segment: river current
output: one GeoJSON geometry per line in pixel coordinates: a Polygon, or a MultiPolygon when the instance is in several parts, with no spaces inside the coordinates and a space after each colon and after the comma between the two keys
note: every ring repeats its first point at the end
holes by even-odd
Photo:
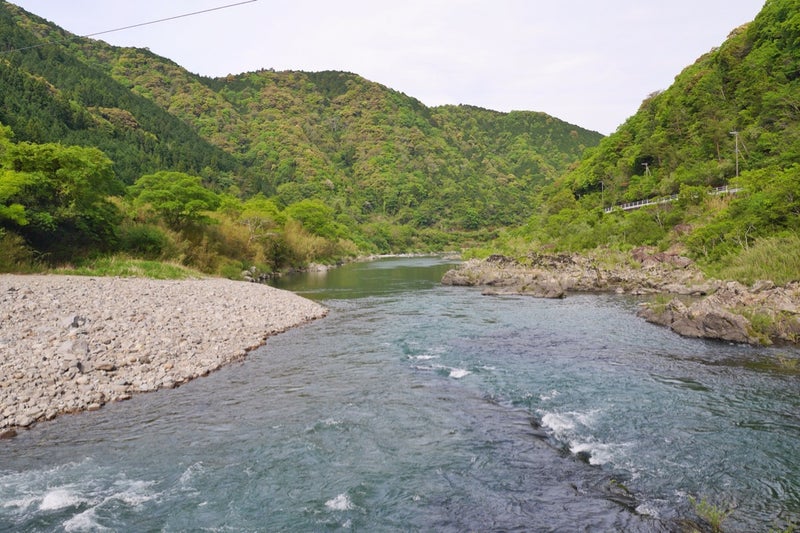
{"type": "Polygon", "coordinates": [[[800,519],[800,379],[794,366],[800,356],[797,350],[749,347],[683,338],[635,317],[639,299],[605,294],[574,294],[562,300],[481,296],[479,290],[441,286],[438,281],[450,264],[438,258],[393,258],[285,279],[279,284],[330,307],[329,317],[269,339],[243,361],[176,389],[141,395],[98,411],[57,418],[0,444],[0,531],[679,531],[705,525],[696,518],[697,501],[731,513],[722,524],[725,531],[783,531],[800,519]]]}

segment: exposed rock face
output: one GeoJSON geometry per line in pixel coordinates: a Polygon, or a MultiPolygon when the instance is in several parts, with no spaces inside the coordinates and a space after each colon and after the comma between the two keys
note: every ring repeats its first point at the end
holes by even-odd
{"type": "Polygon", "coordinates": [[[646,247],[632,250],[630,261],[605,268],[597,258],[573,254],[532,254],[521,261],[498,255],[482,260],[471,260],[446,273],[441,282],[451,285],[484,287],[483,295],[517,294],[548,298],[563,298],[570,291],[607,291],[630,294],[669,294],[704,298],[687,304],[676,298],[666,304],[645,304],[639,314],[648,321],[669,327],[683,336],[716,339],[739,343],[759,344],[800,342],[800,282],[779,288],[767,281],[758,282],[749,288],[737,283],[706,279],[691,260],[676,253],[662,252],[656,253],[646,247]]]}
{"type": "Polygon", "coordinates": [[[129,399],[135,393],[175,387],[245,356],[246,351],[263,344],[268,336],[325,315],[325,308],[301,297],[263,285],[218,279],[174,281],[66,276],[28,276],[0,275],[0,438],[13,435],[9,428],[27,427],[41,420],[49,420],[62,413],[98,409],[106,402],[129,399]]]}
{"type": "Polygon", "coordinates": [[[635,250],[629,264],[606,267],[596,258],[575,254],[531,254],[522,262],[499,255],[491,256],[484,261],[470,260],[456,269],[447,272],[442,280],[443,284],[465,286],[484,286],[486,294],[521,294],[544,297],[562,298],[570,291],[608,291],[633,294],[670,293],[692,295],[706,294],[716,289],[716,283],[706,280],[689,258],[667,253],[653,254],[643,248],[635,250]]]}
{"type": "Polygon", "coordinates": [[[784,287],[776,287],[771,282],[761,281],[748,288],[738,282],[724,282],[715,293],[703,299],[687,305],[676,298],[664,305],[649,304],[642,307],[639,314],[648,321],[669,327],[681,335],[726,340],[731,342],[757,344],[784,343],[797,344],[800,339],[800,283],[792,283],[784,287]]]}
{"type": "Polygon", "coordinates": [[[688,307],[679,300],[675,299],[667,304],[664,310],[656,310],[652,307],[646,306],[640,310],[639,315],[650,322],[670,327],[674,331],[684,336],[698,338],[706,338],[724,340],[737,343],[757,343],[758,339],[748,333],[751,328],[750,323],[745,317],[714,306],[706,299],[688,307]]]}
{"type": "Polygon", "coordinates": [[[464,286],[481,286],[485,287],[483,294],[488,295],[513,294],[524,294],[538,297],[551,298],[563,298],[566,294],[560,279],[543,271],[530,269],[524,267],[515,261],[503,256],[496,255],[490,257],[485,261],[472,260],[458,268],[445,273],[442,282],[447,285],[464,286]]]}

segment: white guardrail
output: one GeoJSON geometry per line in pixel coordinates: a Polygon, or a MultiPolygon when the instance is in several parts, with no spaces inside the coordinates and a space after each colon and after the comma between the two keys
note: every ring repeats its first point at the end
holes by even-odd
{"type": "MultiPolygon", "coordinates": [[[[604,209],[604,213],[610,213],[616,210],[628,211],[641,208],[647,206],[675,202],[679,197],[678,193],[673,195],[662,197],[657,197],[645,200],[641,200],[622,204],[618,204],[604,209]]],[[[723,194],[735,194],[743,189],[726,186],[713,188],[709,193],[718,195],[723,194]]]]}

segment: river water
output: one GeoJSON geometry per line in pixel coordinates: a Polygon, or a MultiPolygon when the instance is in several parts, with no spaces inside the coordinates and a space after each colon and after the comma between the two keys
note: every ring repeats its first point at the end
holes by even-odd
{"type": "Polygon", "coordinates": [[[790,367],[800,356],[795,350],[757,348],[686,339],[636,318],[637,298],[579,293],[562,300],[481,296],[477,290],[442,286],[437,282],[450,264],[437,258],[394,258],[281,280],[281,285],[329,306],[329,317],[272,338],[244,361],[175,389],[138,396],[91,413],[62,417],[0,444],[0,531],[680,531],[701,526],[691,498],[733,513],[724,521],[725,531],[781,531],[800,520],[800,380],[790,367]]]}

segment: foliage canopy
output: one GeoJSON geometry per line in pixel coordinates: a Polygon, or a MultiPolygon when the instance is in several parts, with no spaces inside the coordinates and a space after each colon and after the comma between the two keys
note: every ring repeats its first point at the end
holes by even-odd
{"type": "Polygon", "coordinates": [[[200,177],[172,171],[160,171],[156,173],[143,176],[128,188],[128,194],[133,200],[133,206],[152,208],[172,229],[179,229],[187,224],[210,220],[204,213],[216,210],[221,202],[220,197],[215,193],[204,186],[200,177]]]}
{"type": "Polygon", "coordinates": [[[769,0],[753,22],[733,31],[727,40],[681,72],[669,88],[646,97],[639,110],[607,138],[542,113],[519,111],[503,113],[463,105],[429,108],[413,98],[347,72],[251,72],[214,79],[197,76],[146,50],[116,47],[74,36],[9,3],[0,3],[0,45],[11,51],[0,58],[0,239],[9,246],[27,246],[53,261],[100,250],[179,260],[207,271],[233,275],[256,264],[268,270],[363,253],[436,250],[492,243],[477,254],[496,250],[524,254],[534,247],[579,251],[596,247],[681,246],[710,267],[735,264],[778,243],[796,243],[800,205],[800,21],[795,0],[769,0]],[[629,212],[606,209],[615,204],[670,195],[676,200],[629,212]],[[710,194],[719,184],[739,188],[735,197],[710,194]],[[65,44],[39,46],[53,39],[65,44]]]}

